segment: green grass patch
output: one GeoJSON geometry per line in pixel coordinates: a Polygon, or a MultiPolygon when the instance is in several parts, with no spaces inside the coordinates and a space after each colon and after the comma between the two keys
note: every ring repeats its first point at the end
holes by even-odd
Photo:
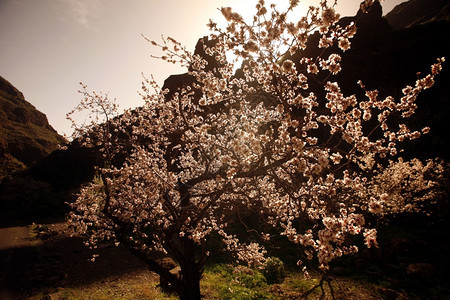
{"type": "Polygon", "coordinates": [[[202,290],[208,293],[215,299],[228,299],[226,300],[237,299],[247,300],[254,299],[274,299],[273,295],[268,290],[268,285],[264,276],[260,270],[254,269],[239,265],[223,264],[216,264],[205,271],[204,279],[202,282],[202,290]]]}

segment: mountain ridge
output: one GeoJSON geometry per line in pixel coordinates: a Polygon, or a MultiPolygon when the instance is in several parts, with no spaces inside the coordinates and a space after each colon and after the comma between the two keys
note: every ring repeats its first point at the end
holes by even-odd
{"type": "Polygon", "coordinates": [[[21,92],[7,80],[0,76],[0,179],[11,174],[16,171],[32,166],[57,149],[59,144],[65,144],[66,140],[55,131],[48,121],[46,115],[36,109],[32,104],[25,100],[23,93],[21,92]]]}
{"type": "Polygon", "coordinates": [[[450,21],[450,2],[447,0],[411,0],[402,3],[394,7],[390,12],[386,14],[385,18],[394,29],[410,28],[414,26],[426,24],[431,22],[442,21],[450,21]]]}

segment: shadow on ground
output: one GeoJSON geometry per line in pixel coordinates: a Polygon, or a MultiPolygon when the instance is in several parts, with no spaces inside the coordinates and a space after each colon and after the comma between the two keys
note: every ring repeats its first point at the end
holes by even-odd
{"type": "Polygon", "coordinates": [[[13,247],[0,249],[0,297],[8,299],[21,299],[45,292],[47,290],[59,287],[71,288],[89,285],[98,282],[102,282],[111,278],[120,277],[132,272],[147,269],[145,264],[120,246],[106,245],[97,249],[92,250],[85,246],[81,238],[58,235],[55,231],[52,237],[51,234],[40,239],[34,238],[34,245],[13,247]],[[90,260],[94,253],[99,255],[94,263],[90,260]]]}

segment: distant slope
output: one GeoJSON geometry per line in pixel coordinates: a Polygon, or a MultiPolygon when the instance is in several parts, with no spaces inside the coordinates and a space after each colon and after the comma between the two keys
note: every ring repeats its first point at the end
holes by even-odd
{"type": "Polygon", "coordinates": [[[41,160],[50,153],[57,148],[57,145],[66,143],[65,139],[56,132],[49,124],[46,116],[32,105],[26,101],[22,93],[0,75],[0,179],[16,170],[28,167],[41,160]]]}
{"type": "Polygon", "coordinates": [[[390,25],[395,29],[408,28],[417,25],[424,24],[435,21],[450,21],[450,4],[449,0],[410,0],[410,1],[401,3],[385,16],[390,25]]]}

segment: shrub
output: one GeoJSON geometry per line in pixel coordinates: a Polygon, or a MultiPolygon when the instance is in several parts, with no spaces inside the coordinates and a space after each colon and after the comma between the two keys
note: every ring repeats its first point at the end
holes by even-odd
{"type": "Polygon", "coordinates": [[[233,267],[230,265],[222,265],[214,269],[217,271],[226,279],[219,291],[218,295],[220,299],[238,299],[242,300],[263,299],[272,299],[272,297],[265,289],[267,286],[266,277],[258,270],[240,265],[233,267]]]}
{"type": "Polygon", "coordinates": [[[275,257],[271,257],[266,260],[266,261],[264,265],[263,274],[269,284],[278,283],[282,282],[286,275],[285,276],[285,271],[284,264],[279,258],[275,257]]]}

